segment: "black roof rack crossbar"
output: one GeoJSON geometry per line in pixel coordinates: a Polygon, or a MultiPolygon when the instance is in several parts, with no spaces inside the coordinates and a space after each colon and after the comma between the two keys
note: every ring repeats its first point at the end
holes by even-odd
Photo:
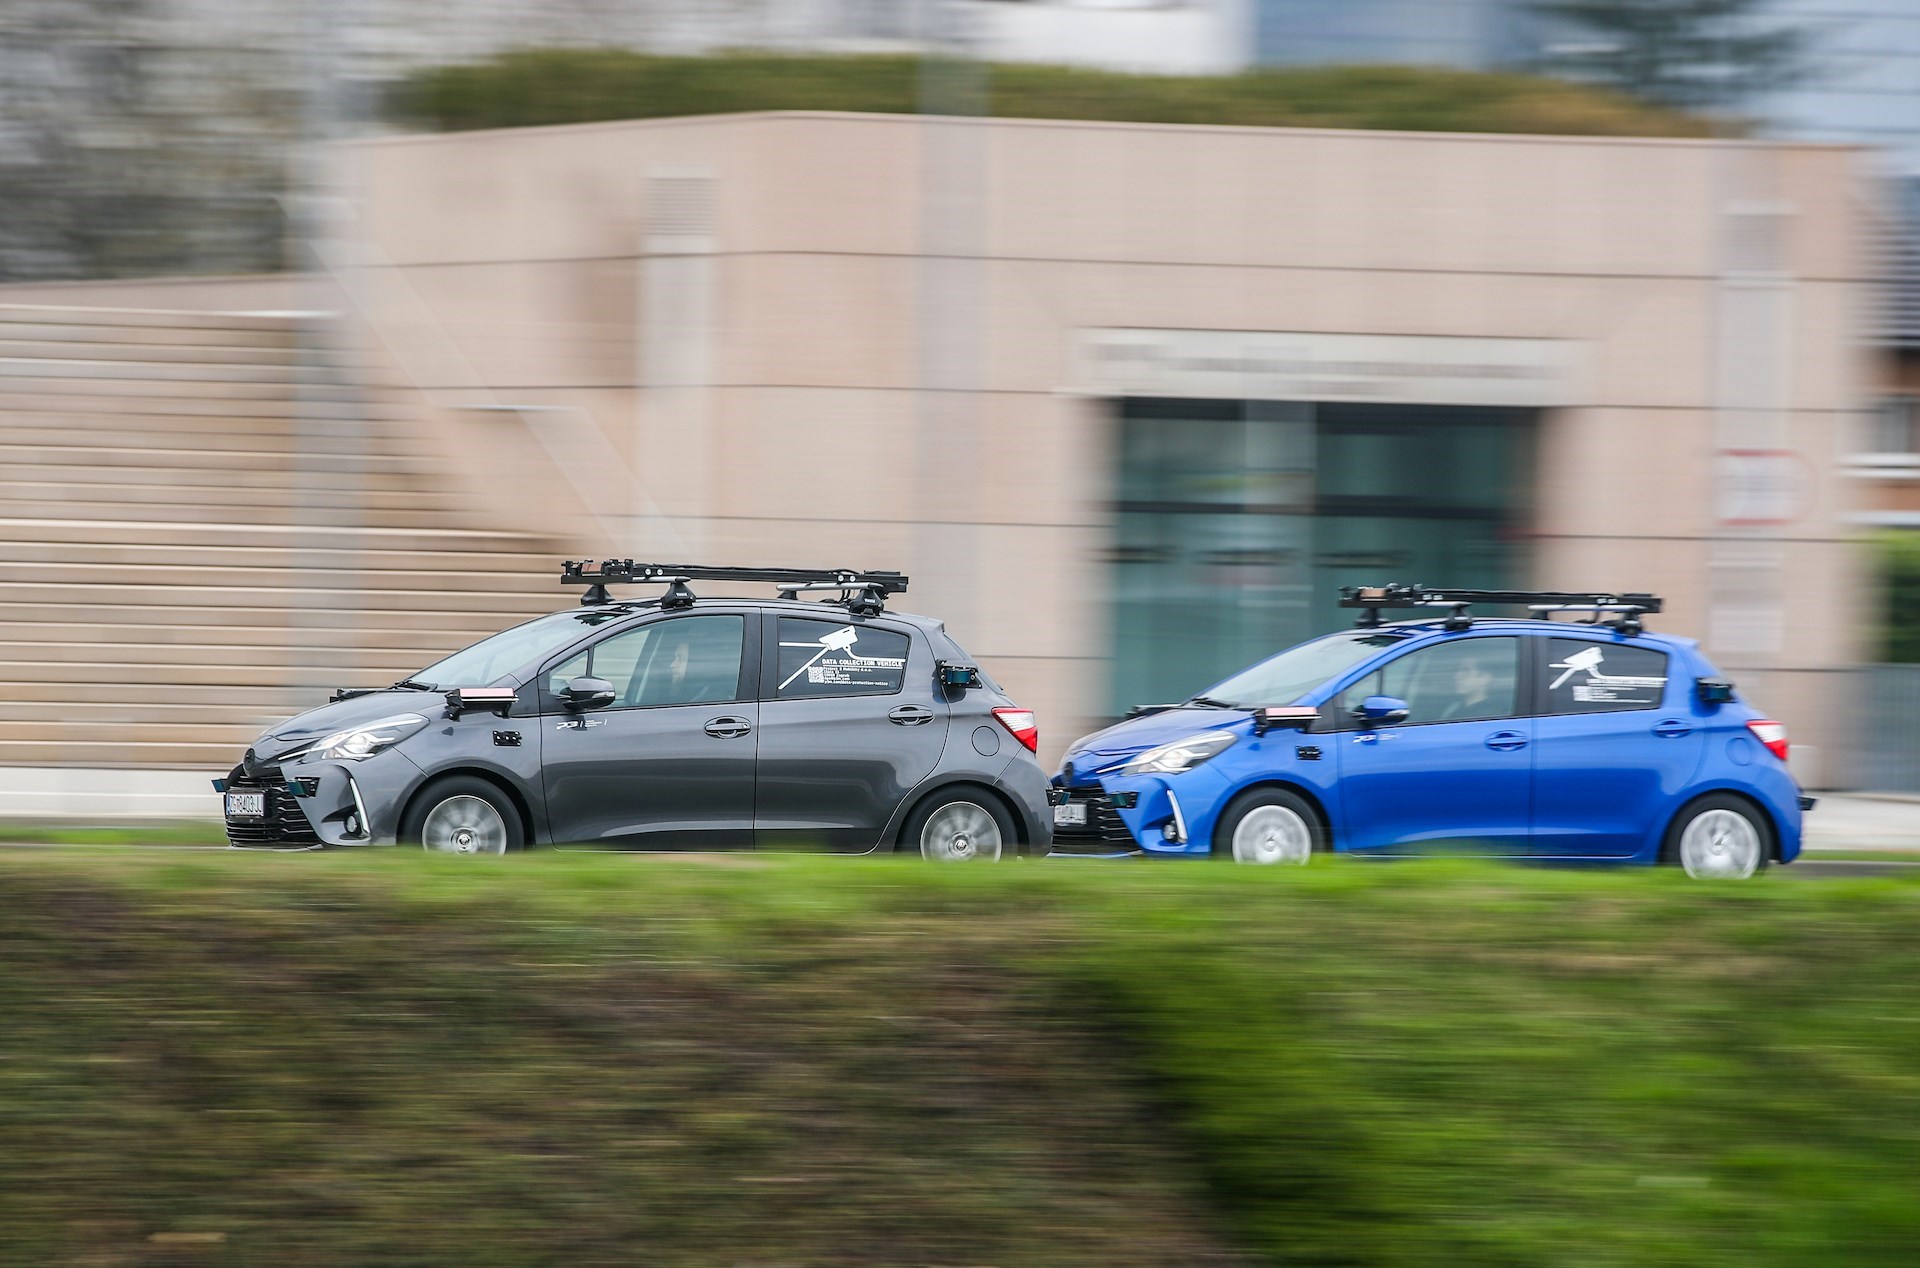
{"type": "Polygon", "coordinates": [[[1390,608],[1448,607],[1453,610],[1445,623],[1448,629],[1462,629],[1472,623],[1466,609],[1472,604],[1524,605],[1534,612],[1580,611],[1592,613],[1596,623],[1604,612],[1618,614],[1618,628],[1630,634],[1641,630],[1640,616],[1662,611],[1662,598],[1648,593],[1566,592],[1456,589],[1397,584],[1383,586],[1345,587],[1340,592],[1339,607],[1363,610],[1356,624],[1365,629],[1381,625],[1380,611],[1390,608]]]}
{"type": "Polygon", "coordinates": [[[756,568],[672,564],[638,563],[631,559],[569,560],[563,562],[562,584],[589,586],[581,605],[588,606],[611,603],[606,587],[611,584],[664,583],[668,588],[661,605],[668,607],[689,606],[695,598],[685,583],[695,580],[715,580],[749,583],[773,583],[785,594],[802,589],[837,589],[847,592],[849,605],[859,612],[878,613],[888,596],[907,591],[909,578],[896,570],[756,568]]]}

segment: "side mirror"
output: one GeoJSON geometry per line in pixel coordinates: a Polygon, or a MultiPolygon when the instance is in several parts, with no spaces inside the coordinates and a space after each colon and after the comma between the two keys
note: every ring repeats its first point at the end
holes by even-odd
{"type": "Polygon", "coordinates": [[[1367,697],[1356,712],[1356,716],[1363,726],[1370,727],[1398,725],[1408,720],[1410,708],[1404,700],[1393,697],[1376,695],[1367,697]]]}
{"type": "Polygon", "coordinates": [[[563,703],[570,709],[593,709],[602,708],[612,704],[616,698],[616,691],[612,684],[605,680],[583,676],[570,680],[561,694],[563,703]]]}

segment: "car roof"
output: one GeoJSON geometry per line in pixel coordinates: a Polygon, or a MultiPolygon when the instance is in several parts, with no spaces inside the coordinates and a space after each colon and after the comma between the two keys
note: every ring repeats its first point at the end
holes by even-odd
{"type": "MultiPolygon", "coordinates": [[[[853,620],[876,619],[854,616],[843,603],[745,596],[702,596],[690,607],[674,610],[679,613],[697,613],[703,610],[749,608],[774,611],[784,615],[832,620],[853,620]]],[[[897,621],[928,632],[945,632],[944,623],[938,619],[888,608],[879,613],[877,618],[897,621]]],[[[602,605],[593,605],[596,610],[625,612],[631,616],[660,611],[660,599],[618,600],[602,605]]],[[[566,615],[584,610],[584,606],[558,610],[550,615],[566,615]]]]}
{"type": "Polygon", "coordinates": [[[1592,624],[1585,622],[1531,618],[1474,617],[1467,630],[1448,630],[1446,619],[1437,617],[1384,623],[1378,629],[1403,630],[1418,636],[1453,633],[1496,632],[1511,634],[1544,634],[1561,637],[1618,639],[1625,641],[1665,644],[1686,648],[1697,646],[1697,639],[1648,629],[1629,635],[1608,624],[1592,624]]]}

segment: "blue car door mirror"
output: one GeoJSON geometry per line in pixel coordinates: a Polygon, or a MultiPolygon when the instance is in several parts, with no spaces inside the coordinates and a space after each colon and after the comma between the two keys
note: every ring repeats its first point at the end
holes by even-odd
{"type": "Polygon", "coordinates": [[[1365,726],[1390,726],[1404,723],[1409,718],[1409,707],[1406,701],[1391,696],[1376,695],[1365,698],[1356,714],[1359,721],[1365,726]]]}

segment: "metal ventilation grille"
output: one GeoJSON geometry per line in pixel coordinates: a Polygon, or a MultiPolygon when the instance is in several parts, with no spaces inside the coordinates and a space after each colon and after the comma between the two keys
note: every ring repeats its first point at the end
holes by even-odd
{"type": "Polygon", "coordinates": [[[648,186],[646,231],[651,237],[707,238],[713,231],[714,207],[714,178],[708,174],[662,174],[648,177],[648,186]]]}
{"type": "Polygon", "coordinates": [[[1920,177],[1908,177],[1896,181],[1890,218],[1884,223],[1875,246],[1883,287],[1878,337],[1883,344],[1908,348],[1920,347],[1920,177]]]}

